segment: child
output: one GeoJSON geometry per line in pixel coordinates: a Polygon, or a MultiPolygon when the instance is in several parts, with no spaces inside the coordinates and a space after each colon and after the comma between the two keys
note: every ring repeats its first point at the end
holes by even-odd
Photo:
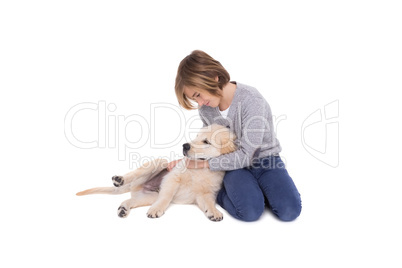
{"type": "MultiPolygon", "coordinates": [[[[291,221],[297,218],[301,211],[301,200],[297,188],[288,173],[279,155],[281,147],[274,133],[271,110],[266,100],[255,88],[236,82],[231,82],[229,74],[220,63],[202,51],[196,50],[182,60],[179,66],[176,79],[175,90],[179,104],[184,108],[189,110],[198,108],[204,127],[214,123],[226,126],[237,135],[238,151],[204,161],[198,160],[187,160],[187,168],[208,168],[214,171],[222,170],[226,171],[222,187],[217,197],[217,203],[225,209],[231,216],[244,221],[256,221],[264,211],[265,201],[279,219],[286,221],[291,221]],[[197,102],[199,107],[194,107],[192,101],[197,102]]],[[[172,169],[180,159],[169,163],[168,170],[172,169]]]]}

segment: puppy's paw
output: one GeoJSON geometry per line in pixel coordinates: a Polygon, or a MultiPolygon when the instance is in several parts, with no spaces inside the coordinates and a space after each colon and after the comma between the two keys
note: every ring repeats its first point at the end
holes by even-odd
{"type": "Polygon", "coordinates": [[[124,218],[126,218],[127,217],[129,213],[129,209],[125,208],[124,206],[120,206],[118,209],[117,213],[119,217],[124,218]]]}
{"type": "Polygon", "coordinates": [[[205,211],[206,216],[212,221],[216,221],[215,222],[223,220],[223,215],[219,210],[215,209],[213,210],[209,210],[205,211]]]}
{"type": "Polygon", "coordinates": [[[148,210],[147,214],[148,218],[157,218],[161,217],[164,213],[165,212],[164,210],[157,207],[152,207],[148,210]]]}
{"type": "Polygon", "coordinates": [[[119,187],[123,185],[124,183],[123,177],[121,176],[113,176],[112,179],[114,186],[119,187]]]}

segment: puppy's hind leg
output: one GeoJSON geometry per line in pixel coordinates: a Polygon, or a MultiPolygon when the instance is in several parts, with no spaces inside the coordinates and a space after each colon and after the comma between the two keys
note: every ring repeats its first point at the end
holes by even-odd
{"type": "Polygon", "coordinates": [[[115,187],[119,187],[123,185],[125,181],[123,178],[123,176],[120,176],[116,175],[112,177],[113,184],[115,187]]]}
{"type": "Polygon", "coordinates": [[[122,176],[113,176],[112,179],[114,186],[119,187],[126,184],[130,184],[131,182],[136,181],[138,185],[143,183],[149,179],[153,174],[157,174],[158,173],[165,168],[166,168],[168,163],[166,159],[159,158],[154,160],[153,160],[142,165],[141,167],[122,176]]]}
{"type": "Polygon", "coordinates": [[[120,187],[124,185],[130,184],[136,177],[141,176],[141,174],[138,170],[134,170],[122,176],[120,176],[116,175],[112,177],[113,185],[116,187],[120,187]]]}
{"type": "Polygon", "coordinates": [[[127,217],[130,212],[131,209],[144,206],[149,206],[153,204],[157,199],[158,197],[158,193],[156,192],[147,192],[140,191],[132,193],[132,198],[129,199],[121,203],[121,204],[118,209],[117,214],[119,217],[123,218],[127,217]]]}

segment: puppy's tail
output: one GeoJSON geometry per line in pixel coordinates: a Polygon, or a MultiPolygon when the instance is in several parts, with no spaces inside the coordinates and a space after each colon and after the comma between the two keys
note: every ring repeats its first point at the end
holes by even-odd
{"type": "Polygon", "coordinates": [[[110,194],[114,195],[126,193],[130,191],[130,184],[128,184],[121,187],[103,187],[93,188],[83,191],[76,193],[77,196],[80,196],[94,194],[110,194]]]}

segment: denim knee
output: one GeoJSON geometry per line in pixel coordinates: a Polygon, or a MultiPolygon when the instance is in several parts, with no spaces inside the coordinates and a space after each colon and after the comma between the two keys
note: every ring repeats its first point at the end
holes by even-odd
{"type": "Polygon", "coordinates": [[[260,217],[264,211],[264,205],[259,206],[247,207],[246,207],[236,211],[236,215],[232,215],[236,218],[240,220],[248,222],[257,221],[260,217]]]}
{"type": "Polygon", "coordinates": [[[294,203],[294,204],[281,207],[280,209],[273,209],[273,211],[277,216],[280,220],[285,221],[291,221],[295,220],[300,214],[302,209],[300,198],[299,200],[294,203]]]}

